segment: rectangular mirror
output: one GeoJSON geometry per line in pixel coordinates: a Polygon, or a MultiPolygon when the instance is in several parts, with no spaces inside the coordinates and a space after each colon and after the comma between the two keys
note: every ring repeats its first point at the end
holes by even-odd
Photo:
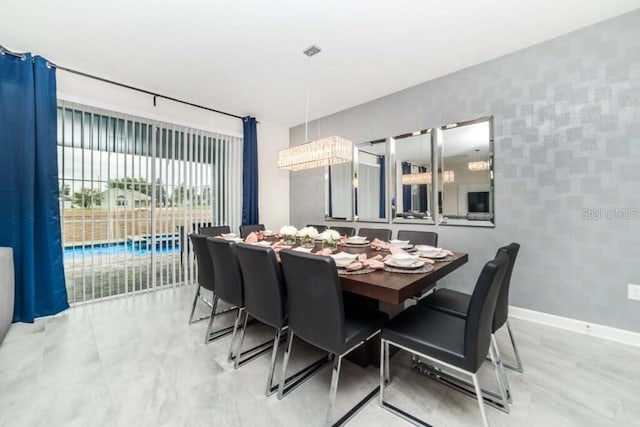
{"type": "Polygon", "coordinates": [[[494,226],[494,209],[493,146],[492,117],[486,117],[475,120],[447,125],[440,128],[437,133],[438,173],[438,179],[439,223],[443,225],[494,226]]]}
{"type": "Polygon", "coordinates": [[[392,188],[393,192],[391,202],[393,222],[413,222],[434,224],[431,208],[433,204],[432,195],[432,133],[430,129],[424,130],[398,136],[392,139],[393,155],[392,188]]]}
{"type": "MultiPolygon", "coordinates": [[[[353,163],[349,162],[325,167],[325,218],[328,220],[353,220],[353,163]]],[[[313,188],[308,190],[312,192],[313,188]]]]}
{"type": "Polygon", "coordinates": [[[354,180],[355,217],[357,221],[373,222],[387,222],[387,209],[386,205],[387,195],[387,165],[387,146],[385,138],[379,140],[358,144],[357,143],[354,158],[354,169],[356,173],[354,180]]]}

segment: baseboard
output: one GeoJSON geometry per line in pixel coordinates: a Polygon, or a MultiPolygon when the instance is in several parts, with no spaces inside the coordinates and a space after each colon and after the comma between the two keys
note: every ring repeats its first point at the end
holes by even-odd
{"type": "Polygon", "coordinates": [[[587,322],[575,319],[554,315],[513,306],[509,306],[509,316],[515,318],[568,330],[629,345],[636,347],[640,347],[640,333],[606,326],[587,322]]]}

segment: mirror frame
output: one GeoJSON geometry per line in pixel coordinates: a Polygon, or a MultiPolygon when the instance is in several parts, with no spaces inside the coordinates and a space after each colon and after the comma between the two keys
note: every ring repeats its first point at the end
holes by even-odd
{"type": "MultiPolygon", "coordinates": [[[[370,223],[389,223],[389,212],[390,200],[385,193],[385,204],[384,208],[385,214],[385,218],[361,218],[358,212],[358,197],[359,179],[358,175],[359,169],[359,148],[367,144],[385,144],[384,156],[388,164],[390,161],[389,138],[382,138],[365,142],[354,145],[353,178],[352,182],[353,186],[353,217],[355,222],[370,223]]],[[[387,167],[385,171],[385,183],[386,193],[390,194],[389,183],[389,172],[387,167]]]]}
{"type": "Polygon", "coordinates": [[[403,134],[390,138],[391,153],[390,158],[391,167],[389,168],[390,176],[390,200],[389,204],[392,205],[392,200],[396,200],[396,211],[391,210],[391,222],[394,224],[412,224],[435,225],[434,214],[434,208],[438,207],[436,198],[435,200],[433,188],[437,186],[437,182],[432,184],[430,193],[428,199],[430,208],[431,216],[426,218],[405,218],[396,216],[398,195],[397,192],[398,181],[396,160],[398,147],[397,145],[398,141],[407,138],[414,136],[418,136],[427,134],[431,137],[428,142],[429,146],[428,152],[430,153],[431,157],[432,170],[434,170],[437,166],[434,160],[434,129],[430,128],[426,128],[421,130],[403,134]]]}
{"type": "MultiPolygon", "coordinates": [[[[443,132],[450,129],[481,123],[488,122],[489,126],[489,194],[489,220],[450,219],[439,213],[441,208],[438,204],[438,225],[493,228],[495,227],[495,182],[494,143],[493,116],[484,116],[479,118],[462,122],[453,123],[436,128],[434,133],[433,148],[437,170],[440,170],[443,158],[443,151],[447,142],[444,142],[443,132]]],[[[438,194],[440,183],[439,178],[433,190],[433,197],[438,200],[438,194]]]]}

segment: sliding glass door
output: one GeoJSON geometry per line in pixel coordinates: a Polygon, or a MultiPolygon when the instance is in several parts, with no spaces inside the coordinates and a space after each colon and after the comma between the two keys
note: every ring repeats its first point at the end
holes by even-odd
{"type": "Polygon", "coordinates": [[[74,303],[150,289],[187,283],[195,279],[194,259],[187,235],[204,225],[228,225],[237,230],[241,216],[241,200],[242,138],[235,137],[122,115],[62,102],[58,109],[58,142],[60,209],[63,234],[65,272],[70,303],[74,303]]]}

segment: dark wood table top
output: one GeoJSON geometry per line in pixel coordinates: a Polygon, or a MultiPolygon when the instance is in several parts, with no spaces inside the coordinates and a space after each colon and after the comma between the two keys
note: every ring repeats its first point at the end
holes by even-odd
{"type": "MultiPolygon", "coordinates": [[[[392,304],[401,304],[405,300],[433,287],[437,281],[468,262],[468,254],[455,252],[453,256],[449,257],[450,261],[435,262],[433,270],[425,274],[407,273],[395,273],[378,270],[374,272],[365,274],[340,275],[342,290],[392,304]]],[[[337,252],[358,253],[367,253],[368,258],[378,254],[387,255],[389,251],[376,251],[369,246],[359,247],[342,246],[338,246],[337,252]]],[[[313,251],[321,249],[321,245],[316,245],[313,251]]]]}
{"type": "Polygon", "coordinates": [[[405,300],[433,287],[437,281],[466,263],[468,259],[468,254],[454,252],[454,256],[450,257],[451,261],[436,262],[432,271],[423,274],[409,273],[395,273],[378,270],[372,273],[355,275],[340,275],[341,283],[343,290],[393,304],[401,304],[405,300]]]}

